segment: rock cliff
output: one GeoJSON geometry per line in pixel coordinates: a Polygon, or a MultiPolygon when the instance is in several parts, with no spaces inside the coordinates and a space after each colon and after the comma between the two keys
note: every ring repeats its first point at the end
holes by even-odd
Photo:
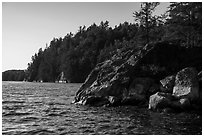
{"type": "MultiPolygon", "coordinates": [[[[172,94],[174,88],[174,94],[180,93],[175,88],[179,86],[174,86],[177,72],[184,68],[189,66],[193,67],[199,71],[201,71],[202,54],[200,48],[194,48],[190,49],[183,47],[177,45],[172,43],[166,42],[160,42],[158,43],[145,45],[142,49],[127,49],[119,50],[111,59],[96,65],[96,66],[88,76],[86,80],[82,85],[77,92],[73,103],[87,105],[101,106],[102,105],[113,105],[111,106],[120,105],[142,105],[147,106],[149,101],[150,96],[156,93],[157,98],[161,98],[166,102],[171,102],[165,97],[161,97],[164,95],[156,92],[163,92],[166,94],[172,94]]],[[[181,102],[186,102],[185,100],[181,100],[181,102]]]]}

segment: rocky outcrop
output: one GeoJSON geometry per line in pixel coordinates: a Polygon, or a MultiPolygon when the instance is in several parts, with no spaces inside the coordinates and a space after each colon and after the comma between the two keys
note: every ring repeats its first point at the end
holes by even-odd
{"type": "Polygon", "coordinates": [[[187,66],[194,66],[198,68],[201,62],[198,61],[192,62],[192,60],[200,60],[202,56],[201,57],[199,53],[194,56],[189,53],[193,51],[176,45],[163,42],[163,43],[150,44],[145,46],[141,49],[124,49],[114,55],[111,59],[101,63],[97,64],[77,92],[73,103],[87,105],[94,105],[98,106],[103,105],[111,106],[124,105],[141,105],[149,103],[150,109],[158,109],[167,107],[176,108],[178,106],[182,108],[186,108],[191,101],[195,97],[190,95],[181,97],[181,95],[177,89],[180,89],[180,85],[182,85],[184,90],[185,89],[184,85],[179,82],[182,81],[191,81],[188,77],[183,79],[179,78],[183,75],[183,71],[176,75],[176,78],[174,75],[179,71],[187,66]],[[188,58],[189,62],[185,59],[188,58]]]}
{"type": "Polygon", "coordinates": [[[85,100],[89,96],[94,96],[101,97],[105,98],[109,96],[113,96],[119,98],[125,102],[127,102],[125,100],[129,97],[127,96],[122,96],[128,94],[129,94],[129,86],[134,76],[135,69],[139,64],[140,59],[144,57],[149,51],[151,51],[152,46],[147,45],[145,48],[146,50],[145,52],[141,50],[135,51],[137,50],[132,50],[124,51],[119,55],[117,55],[113,56],[111,60],[108,60],[102,63],[98,64],[95,68],[89,75],[85,82],[80,88],[77,92],[76,95],[74,102],[80,102],[80,100],[85,100]]]}

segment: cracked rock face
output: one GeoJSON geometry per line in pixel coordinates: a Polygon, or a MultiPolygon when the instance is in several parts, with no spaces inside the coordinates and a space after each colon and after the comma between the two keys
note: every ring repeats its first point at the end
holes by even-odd
{"type": "Polygon", "coordinates": [[[199,97],[199,84],[197,75],[198,73],[196,69],[194,68],[185,68],[178,72],[176,76],[175,85],[173,89],[173,95],[180,98],[187,98],[191,101],[196,101],[199,97]]]}
{"type": "Polygon", "coordinates": [[[127,104],[131,104],[137,105],[148,101],[149,97],[153,94],[157,92],[158,88],[154,82],[163,79],[168,76],[181,70],[186,63],[183,58],[184,58],[185,50],[177,46],[166,43],[157,43],[155,44],[151,44],[144,46],[141,50],[135,49],[125,49],[121,51],[114,55],[111,59],[101,63],[97,64],[96,66],[89,75],[86,80],[82,85],[77,92],[73,103],[83,104],[85,105],[90,104],[98,105],[96,104],[104,105],[109,104],[120,105],[127,104]]]}

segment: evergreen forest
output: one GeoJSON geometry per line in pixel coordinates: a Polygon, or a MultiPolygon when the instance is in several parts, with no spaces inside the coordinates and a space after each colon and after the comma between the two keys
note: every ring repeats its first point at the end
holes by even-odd
{"type": "MultiPolygon", "coordinates": [[[[202,2],[176,2],[170,3],[167,12],[161,15],[154,15],[153,13],[155,9],[161,3],[155,2],[142,2],[140,10],[130,14],[136,22],[132,23],[125,22],[118,25],[113,28],[109,26],[109,21],[103,21],[99,24],[94,23],[89,26],[80,26],[76,34],[69,33],[62,38],[55,38],[47,44],[45,49],[40,48],[37,53],[33,54],[32,59],[24,73],[26,81],[34,81],[53,82],[58,81],[62,73],[67,81],[75,83],[84,82],[86,78],[93,68],[99,63],[103,62],[111,57],[121,49],[136,48],[140,49],[147,44],[162,41],[174,42],[181,46],[185,46],[186,48],[195,47],[202,47],[202,2]]],[[[3,78],[4,81],[7,78],[3,78]]]]}

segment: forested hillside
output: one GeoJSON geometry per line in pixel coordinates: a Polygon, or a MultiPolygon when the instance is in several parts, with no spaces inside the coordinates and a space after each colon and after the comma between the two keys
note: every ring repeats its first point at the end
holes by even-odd
{"type": "Polygon", "coordinates": [[[59,79],[59,75],[63,72],[67,80],[71,82],[83,82],[91,71],[96,65],[96,64],[104,61],[108,59],[116,53],[120,52],[121,49],[134,48],[141,48],[146,44],[161,41],[167,41],[176,43],[181,46],[192,47],[196,46],[201,47],[202,41],[202,3],[194,2],[184,2],[180,3],[171,3],[167,12],[160,16],[153,15],[154,10],[160,3],[141,3],[141,7],[140,11],[135,11],[132,15],[136,22],[133,24],[126,22],[123,23],[111,28],[108,21],[103,21],[98,25],[94,23],[90,27],[80,26],[78,31],[76,34],[68,33],[64,38],[53,38],[49,45],[47,45],[45,49],[40,48],[38,52],[32,56],[32,61],[28,65],[26,72],[26,79],[29,81],[33,81],[54,82],[59,79]]]}

